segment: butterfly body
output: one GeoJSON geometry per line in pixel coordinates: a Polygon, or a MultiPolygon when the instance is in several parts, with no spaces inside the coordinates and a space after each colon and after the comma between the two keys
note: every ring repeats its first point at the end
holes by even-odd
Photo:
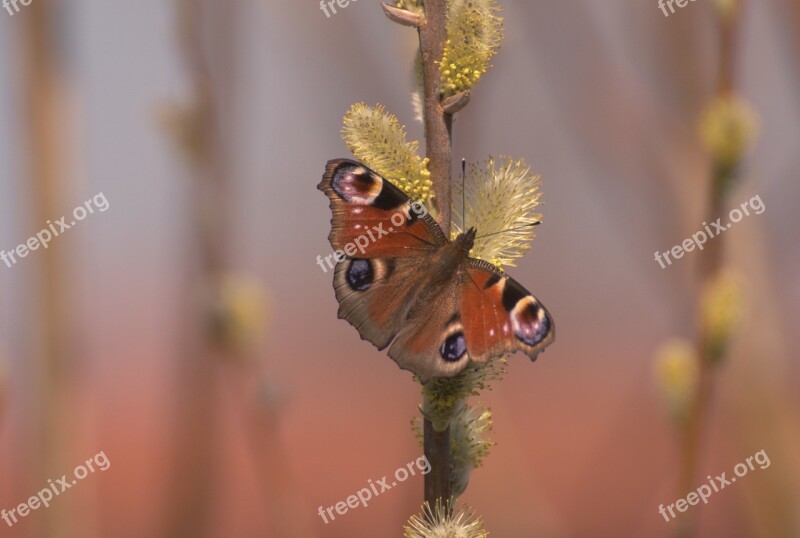
{"type": "Polygon", "coordinates": [[[476,230],[470,229],[450,241],[422,204],[411,200],[390,182],[357,162],[337,158],[329,162],[319,188],[330,198],[333,215],[330,238],[335,254],[334,290],[340,304],[338,315],[352,324],[363,338],[382,350],[389,347],[389,355],[402,368],[414,372],[423,382],[433,377],[449,377],[461,371],[469,361],[482,362],[521,350],[533,358],[554,340],[554,325],[545,308],[526,290],[497,267],[468,255],[476,240],[476,230]]]}

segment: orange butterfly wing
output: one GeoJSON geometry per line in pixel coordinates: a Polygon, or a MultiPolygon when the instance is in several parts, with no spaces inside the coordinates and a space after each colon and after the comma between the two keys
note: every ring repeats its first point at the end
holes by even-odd
{"type": "Polygon", "coordinates": [[[363,258],[392,258],[418,255],[422,252],[429,252],[447,241],[441,229],[422,204],[412,200],[394,185],[363,165],[347,159],[336,159],[328,162],[322,181],[318,186],[330,199],[333,216],[329,239],[334,249],[344,252],[348,257],[363,258]]]}
{"type": "Polygon", "coordinates": [[[541,351],[555,340],[555,326],[549,313],[539,301],[516,281],[489,263],[481,260],[469,259],[461,295],[461,312],[467,349],[472,361],[482,362],[521,350],[534,360],[541,351]]]}

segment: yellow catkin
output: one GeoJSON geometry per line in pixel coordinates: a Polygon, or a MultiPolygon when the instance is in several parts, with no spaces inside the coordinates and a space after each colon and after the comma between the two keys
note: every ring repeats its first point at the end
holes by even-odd
{"type": "Polygon", "coordinates": [[[684,413],[697,384],[699,372],[698,358],[694,346],[688,340],[680,339],[673,339],[662,345],[656,352],[654,366],[656,381],[662,395],[672,410],[679,414],[684,413]]]}
{"type": "Polygon", "coordinates": [[[449,4],[447,24],[447,38],[441,63],[441,83],[445,97],[454,95],[472,88],[479,79],[490,67],[490,60],[497,50],[502,39],[502,18],[498,16],[500,9],[494,0],[451,0],[449,4]]]}
{"type": "Polygon", "coordinates": [[[500,158],[497,162],[491,156],[484,164],[471,166],[465,181],[466,196],[462,196],[461,182],[455,182],[452,196],[453,236],[470,227],[476,228],[478,236],[470,256],[485,260],[500,268],[515,265],[515,261],[528,251],[535,236],[535,227],[530,225],[541,220],[541,215],[536,211],[540,204],[540,177],[532,173],[530,167],[522,160],[514,161],[508,158],[500,158]]]}
{"type": "Polygon", "coordinates": [[[729,166],[736,164],[750,147],[755,139],[758,121],[756,113],[746,102],[735,96],[724,96],[716,99],[708,107],[701,118],[699,130],[702,142],[718,164],[729,166]]]}
{"type": "Polygon", "coordinates": [[[721,273],[707,285],[703,295],[701,306],[701,323],[713,346],[724,346],[740,322],[743,312],[743,302],[740,281],[736,274],[728,271],[721,273]]]}
{"type": "Polygon", "coordinates": [[[424,202],[429,202],[432,183],[427,167],[428,159],[422,159],[418,154],[419,142],[407,142],[405,129],[393,114],[388,113],[382,105],[370,107],[361,102],[353,105],[343,118],[342,138],[350,150],[357,159],[394,183],[409,197],[424,202]]]}

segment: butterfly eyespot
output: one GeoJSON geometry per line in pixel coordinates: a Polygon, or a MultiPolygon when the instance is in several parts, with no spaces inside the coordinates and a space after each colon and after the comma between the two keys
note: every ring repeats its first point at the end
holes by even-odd
{"type": "Polygon", "coordinates": [[[448,336],[443,343],[440,349],[440,354],[445,361],[452,362],[457,362],[466,354],[466,344],[463,332],[457,332],[448,336]]]}
{"type": "Polygon", "coordinates": [[[510,316],[512,323],[513,332],[518,339],[529,346],[534,346],[540,343],[545,337],[550,330],[550,323],[548,318],[544,311],[540,306],[532,297],[528,296],[518,302],[516,306],[511,310],[510,316]]]}
{"type": "Polygon", "coordinates": [[[366,291],[372,285],[374,278],[374,273],[372,265],[369,260],[363,259],[352,259],[346,273],[347,282],[351,289],[358,291],[366,291]]]}
{"type": "Polygon", "coordinates": [[[348,202],[367,205],[373,203],[380,194],[383,189],[383,180],[379,177],[369,172],[366,168],[348,163],[338,167],[334,172],[331,181],[331,185],[334,191],[344,200],[348,202]]]}

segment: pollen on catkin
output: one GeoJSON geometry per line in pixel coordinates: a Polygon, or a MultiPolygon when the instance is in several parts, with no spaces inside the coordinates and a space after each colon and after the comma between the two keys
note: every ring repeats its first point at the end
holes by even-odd
{"type": "Polygon", "coordinates": [[[371,108],[363,103],[355,103],[343,118],[342,138],[352,153],[356,158],[379,174],[387,178],[411,198],[425,203],[430,201],[432,193],[432,182],[427,167],[429,159],[418,156],[419,145],[417,141],[407,142],[405,129],[394,115],[388,113],[381,104],[371,108]]]}
{"type": "Polygon", "coordinates": [[[473,511],[468,508],[463,508],[450,514],[446,505],[437,500],[433,509],[427,501],[423,506],[422,512],[411,516],[404,528],[404,538],[485,538],[489,535],[484,528],[482,518],[476,518],[473,511]]]}
{"type": "Polygon", "coordinates": [[[448,5],[447,28],[447,38],[440,67],[442,92],[445,98],[470,89],[490,67],[490,61],[498,49],[503,36],[502,27],[502,18],[498,16],[500,8],[494,0],[450,0],[448,5]]]}
{"type": "Polygon", "coordinates": [[[750,147],[755,139],[757,131],[758,119],[756,114],[747,102],[734,95],[727,95],[715,99],[703,113],[699,127],[701,140],[718,165],[729,167],[736,164],[750,147]]]}
{"type": "Polygon", "coordinates": [[[667,406],[675,418],[680,420],[686,416],[691,398],[695,391],[699,374],[699,360],[694,345],[688,340],[677,338],[664,343],[656,352],[654,363],[654,372],[657,385],[667,406]]]}
{"type": "Polygon", "coordinates": [[[476,228],[478,234],[470,256],[485,260],[501,268],[515,265],[515,261],[529,250],[535,235],[535,223],[541,221],[541,215],[536,210],[541,203],[540,176],[531,173],[531,168],[522,160],[513,161],[509,158],[501,157],[498,163],[491,156],[484,164],[471,166],[465,179],[464,196],[460,182],[454,182],[451,208],[453,217],[452,230],[453,237],[471,227],[476,228]]]}
{"type": "Polygon", "coordinates": [[[701,325],[706,336],[708,351],[711,360],[717,360],[722,357],[724,350],[727,346],[731,336],[736,329],[744,312],[740,278],[733,271],[723,271],[707,284],[703,294],[701,305],[701,325]]]}

